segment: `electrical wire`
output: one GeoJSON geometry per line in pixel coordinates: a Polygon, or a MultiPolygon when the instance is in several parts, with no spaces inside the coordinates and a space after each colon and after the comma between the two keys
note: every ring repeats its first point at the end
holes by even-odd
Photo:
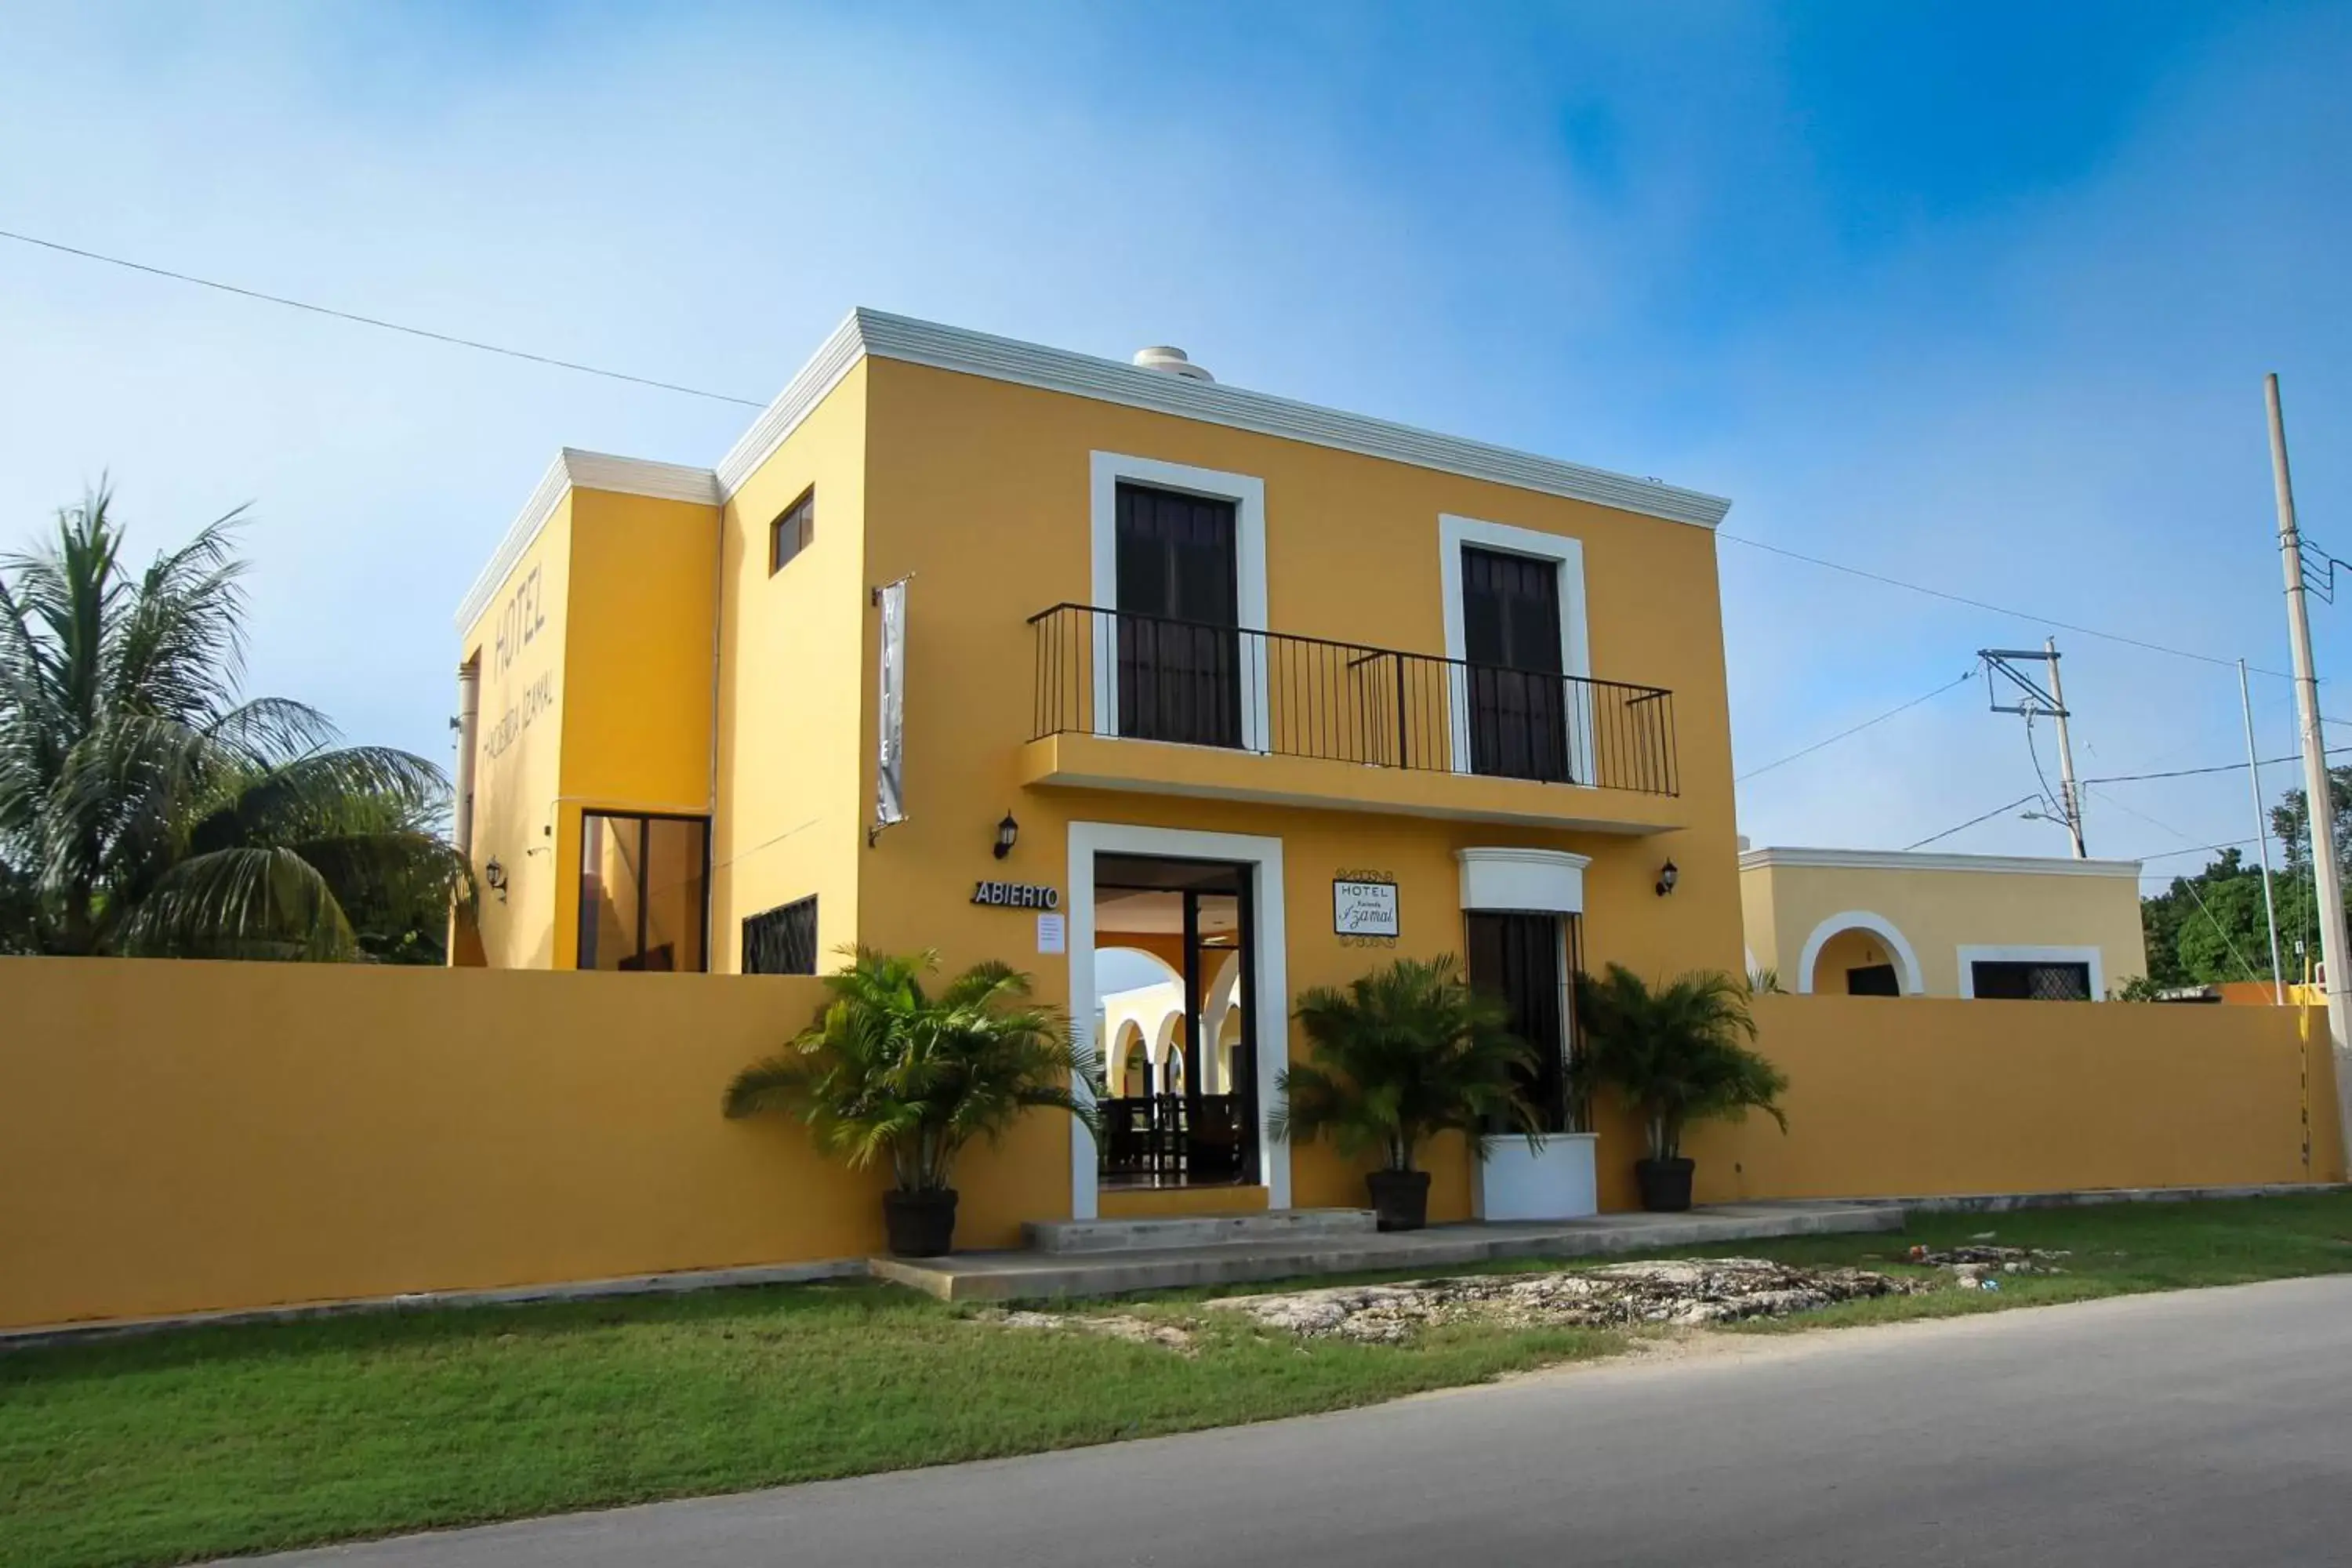
{"type": "MultiPolygon", "coordinates": [[[[1955,604],[2126,646],[2234,669],[2238,661],[2068,622],[1924,585],[1718,530],[1717,539],[1955,604]]],[[[2284,672],[2249,665],[2249,671],[2277,679],[2293,679],[2284,672]]]]}
{"type": "Polygon", "coordinates": [[[2042,799],[2040,795],[2029,794],[1956,826],[1904,847],[1904,853],[1917,849],[1989,820],[2017,806],[2042,799]]]}
{"type": "MultiPolygon", "coordinates": [[[[2221,938],[2231,955],[2239,964],[2248,979],[2259,980],[2263,977],[2231,938],[2228,931],[2212,913],[2197,889],[2193,879],[2182,879],[2182,885],[2187,888],[2198,908],[2221,938]]],[[[2181,830],[2117,799],[2103,789],[2095,792],[2110,805],[2184,841],[2191,837],[2181,830]]]]}
{"type": "Polygon", "coordinates": [[[446,344],[651,388],[755,408],[765,408],[764,403],[483,342],[385,320],[104,254],[21,233],[0,229],[0,238],[252,300],[446,344]]]}
{"type": "MultiPolygon", "coordinates": [[[[766,402],[622,372],[407,324],[145,263],[16,231],[0,229],[0,238],[121,268],[356,324],[482,353],[654,389],[752,408],[766,408],[766,402]]],[[[1928,586],[1718,530],[1718,539],[1815,566],[1965,606],[2122,645],[2225,668],[2234,667],[2237,661],[2051,617],[1928,586]]],[[[2284,672],[2249,665],[2250,671],[2278,679],[2292,679],[2284,672]]]]}
{"type": "MultiPolygon", "coordinates": [[[[2224,773],[2242,772],[2248,764],[2242,762],[2185,769],[2081,779],[2077,782],[2085,786],[2093,784],[2158,780],[2224,773]]],[[[2301,761],[2300,752],[2276,758],[2258,760],[2257,766],[2271,766],[2301,761]]],[[[2326,748],[2326,754],[2330,756],[2352,752],[2352,745],[2326,748]]]]}
{"type": "Polygon", "coordinates": [[[1734,783],[1742,783],[1803,757],[1857,733],[1918,706],[1975,678],[1977,671],[1973,667],[1960,677],[1930,691],[1843,731],[1737,776],[1734,783]]]}

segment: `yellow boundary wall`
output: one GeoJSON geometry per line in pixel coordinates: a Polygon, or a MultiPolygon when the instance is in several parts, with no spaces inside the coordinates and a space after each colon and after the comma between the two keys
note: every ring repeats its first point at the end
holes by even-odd
{"type": "Polygon", "coordinates": [[[822,994],[813,978],[0,958],[7,1024],[0,1040],[0,1327],[866,1255],[880,1244],[879,1176],[854,1175],[815,1154],[804,1135],[776,1121],[725,1121],[719,1100],[730,1075],[806,1025],[822,994]]]}
{"type": "MultiPolygon", "coordinates": [[[[819,1157],[793,1125],[723,1121],[719,1098],[730,1074],[803,1026],[822,994],[813,979],[0,958],[0,1328],[864,1256],[880,1246],[879,1174],[853,1174],[819,1157]]],[[[2292,1009],[1768,996],[1758,1003],[1764,1046],[1792,1075],[1788,1137],[1761,1119],[1695,1135],[1701,1200],[2340,1180],[2324,1022],[2315,1015],[2309,1059],[2314,1156],[2303,1163],[2302,1050],[2292,1009]]],[[[965,1163],[968,1245],[1009,1245],[1012,1209],[1066,1189],[1066,1142],[1039,1128],[965,1163]]],[[[1603,1127],[1604,1191],[1616,1193],[1636,1149],[1631,1126],[1613,1117],[1603,1127]]],[[[1456,1141],[1435,1157],[1449,1190],[1467,1176],[1456,1141]]]]}
{"type": "Polygon", "coordinates": [[[1985,1002],[1947,999],[1769,995],[1755,1000],[1760,1046],[1790,1076],[1785,1137],[1767,1117],[1701,1129],[1689,1141],[1700,1201],[1868,1195],[1909,1195],[2337,1181],[2344,1176],[2325,1013],[2313,1012],[2307,1054],[2299,1040],[2297,1009],[2179,1005],[1985,1002]],[[2304,1159],[2304,1067],[2307,1057],[2311,1157],[2304,1159]]]}

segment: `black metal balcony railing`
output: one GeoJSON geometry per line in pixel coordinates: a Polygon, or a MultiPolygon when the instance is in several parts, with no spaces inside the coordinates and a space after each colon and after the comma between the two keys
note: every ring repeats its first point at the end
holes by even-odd
{"type": "Polygon", "coordinates": [[[1665,795],[1677,794],[1672,691],[1605,680],[1517,670],[1333,640],[1195,623],[1063,603],[1030,617],[1035,638],[1034,738],[1074,732],[1216,746],[1374,765],[1565,783],[1665,795]]]}

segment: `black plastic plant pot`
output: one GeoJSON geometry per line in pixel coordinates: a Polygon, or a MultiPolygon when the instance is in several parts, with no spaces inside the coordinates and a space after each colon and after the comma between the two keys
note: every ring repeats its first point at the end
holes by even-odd
{"type": "Polygon", "coordinates": [[[1687,1157],[1666,1160],[1641,1159],[1635,1163],[1635,1174],[1643,1208],[1649,1212],[1683,1213],[1692,1207],[1692,1190],[1695,1162],[1687,1157]]]}
{"type": "Polygon", "coordinates": [[[959,1194],[951,1188],[912,1191],[891,1190],[883,1194],[888,1250],[896,1257],[926,1258],[946,1255],[951,1248],[959,1194]]]}
{"type": "Polygon", "coordinates": [[[1417,1230],[1426,1226],[1430,1175],[1427,1172],[1382,1170],[1367,1173],[1367,1182],[1380,1232],[1417,1230]]]}

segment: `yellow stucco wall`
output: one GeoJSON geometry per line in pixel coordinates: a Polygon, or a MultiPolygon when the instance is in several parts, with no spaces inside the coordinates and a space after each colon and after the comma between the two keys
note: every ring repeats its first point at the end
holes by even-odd
{"type": "MultiPolygon", "coordinates": [[[[1964,946],[2095,947],[2102,953],[2102,988],[2113,991],[2146,971],[2136,865],[2118,863],[2110,874],[2086,874],[2060,859],[2038,870],[2020,869],[2014,861],[1985,857],[1982,868],[1956,869],[1927,863],[1887,867],[1758,863],[1778,850],[1750,854],[1739,875],[1748,949],[1756,963],[1777,969],[1782,987],[1793,993],[1806,988],[1804,948],[1822,924],[1860,910],[1874,914],[1899,931],[1915,955],[1927,996],[1961,996],[1959,949],[1964,946]]],[[[1811,983],[1823,993],[1843,994],[1848,965],[1899,960],[1883,934],[1839,921],[1835,929],[1853,934],[1831,938],[1813,959],[1811,983]]]]}
{"type": "Polygon", "coordinates": [[[0,1038],[0,1326],[625,1276],[663,1270],[863,1256],[880,1245],[879,1178],[850,1173],[814,1154],[803,1131],[782,1120],[727,1122],[719,1110],[727,1079],[809,1022],[821,990],[813,979],[142,961],[0,959],[12,1023],[0,1038]]]}
{"type": "MultiPolygon", "coordinates": [[[[1464,939],[1456,847],[1508,844],[1566,848],[1594,857],[1586,877],[1586,960],[1617,959],[1649,972],[1738,967],[1740,950],[1724,669],[1712,535],[1707,531],[1286,440],[898,362],[867,362],[866,579],[877,584],[910,573],[906,770],[909,819],[859,853],[861,940],[887,948],[940,947],[952,966],[997,956],[1033,971],[1046,999],[1068,1005],[1067,960],[1036,952],[1032,913],[970,903],[974,880],[997,878],[1071,887],[1067,825],[1076,820],[1280,837],[1285,847],[1289,987],[1340,984],[1400,953],[1460,952],[1464,939]],[[1376,811],[1303,808],[1024,784],[1023,748],[1033,726],[1034,613],[1058,602],[1091,600],[1089,455],[1097,449],[1254,476],[1265,481],[1268,626],[1272,630],[1443,653],[1439,514],[1451,513],[1577,537],[1583,544],[1592,669],[1599,676],[1675,690],[1683,830],[1639,837],[1441,820],[1376,811]],[[1343,947],[1330,929],[1330,881],[1341,868],[1382,869],[1398,879],[1403,933],[1395,950],[1343,947]],[[994,824],[1010,808],[1021,823],[1020,845],[1003,863],[990,856],[994,824]],[[1671,856],[1685,870],[1672,899],[1653,892],[1658,865],[1671,856]]],[[[996,1159],[975,1162],[964,1211],[974,1245],[1009,1244],[1020,1220],[1068,1213],[1067,1129],[1043,1121],[996,1159]]],[[[1295,1205],[1361,1204],[1360,1170],[1310,1146],[1294,1152],[1295,1205]]],[[[1470,1214],[1469,1163],[1458,1145],[1435,1152],[1431,1210],[1444,1219],[1470,1214]]],[[[1317,770],[1333,796],[1364,795],[1392,770],[1241,756],[1232,765],[1317,770]]],[[[861,803],[873,790],[871,695],[857,754],[861,803]]],[[[876,686],[873,612],[861,637],[863,693],[876,686]]],[[[1461,784],[1465,800],[1491,781],[1415,775],[1427,794],[1461,784]]],[[[1629,1177],[1612,1194],[1631,1202],[1629,1177]]]]}
{"type": "Polygon", "coordinates": [[[480,673],[472,858],[478,876],[495,859],[508,880],[503,896],[482,881],[476,913],[484,963],[498,968],[547,968],[555,963],[559,928],[559,845],[549,831],[551,808],[561,789],[563,728],[570,689],[565,665],[572,563],[572,497],[564,498],[461,642],[461,661],[478,661],[480,673]]]}
{"type": "Polygon", "coordinates": [[[499,968],[569,968],[576,958],[582,812],[602,807],[674,814],[705,813],[710,795],[711,627],[719,516],[715,507],[576,488],[567,493],[463,642],[462,658],[480,658],[482,679],[476,763],[474,862],[478,874],[495,858],[508,879],[504,899],[484,885],[478,915],[484,962],[499,968]]]}
{"type": "MultiPolygon", "coordinates": [[[[2296,1010],[2147,1004],[2031,1003],[1780,995],[1756,999],[1760,1047],[1790,1078],[1785,1137],[1767,1117],[1699,1130],[1685,1150],[1697,1161],[1697,1200],[2023,1192],[2344,1180],[2325,1016],[2315,1016],[2308,1047],[2299,1036],[2296,1010]],[[2305,1159],[2306,1110],[2313,1147],[2305,1159]]],[[[1603,1142],[1602,1163],[1622,1163],[1641,1152],[1631,1141],[1603,1142]]]]}
{"type": "MultiPolygon", "coordinates": [[[[12,1028],[0,1037],[0,1327],[856,1257],[878,1248],[880,1174],[856,1175],[821,1159],[792,1121],[727,1122],[718,1106],[727,1079],[807,1023],[820,987],[805,978],[0,958],[12,1028]]],[[[1787,1137],[1763,1120],[1699,1130],[1691,1140],[1702,1201],[2341,1179],[2324,1023],[2306,1051],[2292,1009],[1765,996],[1757,1004],[1764,1049],[1791,1075],[1787,1137]],[[2315,1149],[2303,1155],[2306,1103],[2315,1149]]],[[[961,1170],[966,1245],[1003,1244],[1007,1214],[1050,1215],[1066,1189],[1066,1134],[1040,1117],[999,1156],[975,1155],[961,1170]]],[[[1300,1162],[1301,1204],[1361,1204],[1355,1174],[1321,1157],[1300,1162]]],[[[1622,1191],[1639,1145],[1612,1118],[1598,1151],[1602,1175],[1622,1191]]],[[[1108,1198],[1105,1214],[1192,1212],[1194,1194],[1108,1198]]],[[[1459,1215],[1467,1191],[1458,1153],[1436,1170],[1440,1214],[1459,1215]]]]}
{"type": "Polygon", "coordinates": [[[870,682],[858,651],[871,640],[864,536],[867,366],[855,367],[726,503],[719,680],[719,797],[713,847],[712,946],[714,968],[730,973],[740,969],[740,921],[746,917],[813,894],[818,898],[820,967],[834,967],[840,949],[858,941],[858,869],[869,807],[870,771],[860,769],[870,730],[870,682]],[[770,528],[774,520],[813,487],[816,517],[813,543],[778,572],[770,572],[770,528]]]}

